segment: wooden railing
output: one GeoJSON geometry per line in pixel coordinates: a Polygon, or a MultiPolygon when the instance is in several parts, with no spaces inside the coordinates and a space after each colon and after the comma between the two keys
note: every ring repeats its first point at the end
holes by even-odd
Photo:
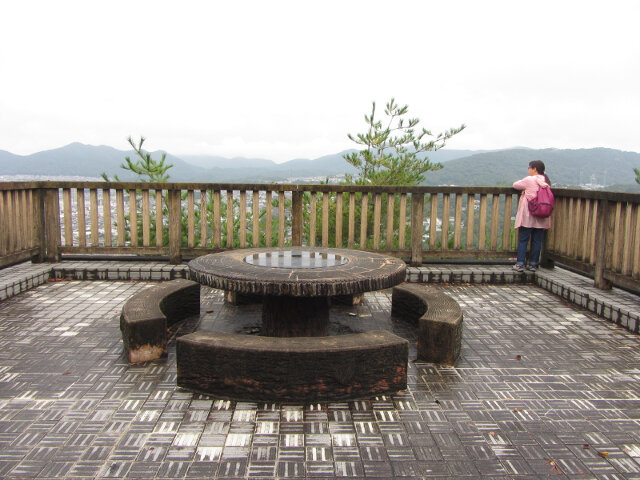
{"type": "MultiPolygon", "coordinates": [[[[211,184],[68,182],[19,182],[0,184],[0,209],[2,233],[0,237],[0,266],[31,257],[37,260],[56,261],[64,254],[116,255],[166,255],[173,264],[191,257],[226,249],[265,246],[316,246],[363,249],[394,255],[416,265],[433,260],[470,259],[501,259],[514,257],[517,238],[513,225],[519,192],[510,188],[484,187],[375,187],[328,185],[264,184],[211,184]]],[[[546,238],[545,259],[563,263],[595,276],[597,286],[605,289],[611,282],[635,289],[640,285],[640,195],[555,189],[557,200],[552,229],[546,238]]]]}
{"type": "Polygon", "coordinates": [[[547,259],[557,261],[594,276],[595,284],[597,288],[609,288],[614,284],[636,291],[640,291],[640,195],[609,192],[555,189],[556,205],[553,215],[553,221],[545,247],[545,255],[547,259]]]}
{"type": "Polygon", "coordinates": [[[44,219],[42,191],[33,183],[11,182],[13,183],[0,183],[0,267],[32,258],[36,261],[44,260],[42,254],[45,246],[41,243],[44,236],[44,219]]]}

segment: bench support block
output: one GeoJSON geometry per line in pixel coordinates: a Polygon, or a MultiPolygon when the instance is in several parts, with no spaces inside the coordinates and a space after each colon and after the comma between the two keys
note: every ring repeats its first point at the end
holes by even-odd
{"type": "Polygon", "coordinates": [[[406,389],[408,353],[408,341],[387,331],[373,331],[355,334],[326,337],[264,337],[206,331],[199,331],[177,338],[177,383],[181,387],[226,398],[244,400],[312,402],[342,400],[372,396],[406,389]]]}
{"type": "Polygon", "coordinates": [[[463,324],[463,314],[457,302],[439,291],[422,285],[414,284],[404,284],[393,288],[392,295],[392,315],[418,323],[418,359],[430,362],[453,365],[460,355],[461,351],[463,324]]]}
{"type": "Polygon", "coordinates": [[[167,330],[169,326],[179,321],[200,313],[200,284],[184,279],[177,279],[155,285],[136,294],[126,301],[121,314],[120,321],[124,351],[130,363],[138,363],[158,359],[167,356],[167,330]]]}

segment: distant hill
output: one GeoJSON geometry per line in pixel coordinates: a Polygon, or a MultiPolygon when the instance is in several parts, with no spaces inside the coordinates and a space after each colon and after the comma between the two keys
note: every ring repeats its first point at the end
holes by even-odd
{"type": "MultiPolygon", "coordinates": [[[[135,151],[121,151],[108,146],[93,146],[75,143],[59,148],[40,152],[25,156],[15,155],[8,152],[0,151],[0,175],[18,175],[22,174],[35,175],[70,175],[92,177],[97,177],[104,171],[110,176],[117,174],[122,180],[131,180],[136,177],[119,168],[126,156],[135,157],[135,151]]],[[[177,157],[167,154],[167,163],[175,164],[171,171],[180,172],[180,175],[195,178],[205,170],[189,164],[177,157]]],[[[159,159],[162,152],[152,152],[152,156],[159,159]]]]}
{"type": "Polygon", "coordinates": [[[519,149],[521,148],[481,153],[449,161],[444,169],[434,172],[429,172],[424,183],[428,185],[473,185],[477,186],[510,185],[515,181],[526,176],[528,163],[533,160],[542,160],[545,164],[547,173],[550,177],[553,184],[571,186],[593,184],[610,186],[616,184],[622,186],[634,183],[633,168],[640,166],[640,154],[611,149],[601,148],[569,150],[565,149],[519,149]]]}
{"type": "MultiPolygon", "coordinates": [[[[613,185],[619,191],[635,191],[633,168],[640,167],[640,154],[603,148],[572,150],[515,148],[495,151],[452,150],[441,149],[428,155],[433,162],[441,162],[446,165],[441,171],[427,172],[425,185],[510,185],[527,174],[527,165],[530,160],[539,159],[545,162],[549,174],[554,184],[572,186],[588,184],[613,185]]],[[[269,182],[321,180],[325,178],[356,171],[344,160],[343,155],[354,150],[350,150],[313,159],[296,159],[278,164],[268,159],[256,158],[226,158],[218,156],[194,155],[167,155],[167,162],[175,165],[169,171],[171,181],[186,182],[269,182]]],[[[119,168],[126,156],[135,157],[134,151],[118,150],[108,146],[95,146],[73,143],[64,147],[23,156],[0,150],[0,176],[21,175],[98,177],[102,171],[110,176],[117,175],[123,180],[134,180],[135,176],[119,168]]],[[[159,159],[161,151],[151,152],[153,157],[159,159]]]]}

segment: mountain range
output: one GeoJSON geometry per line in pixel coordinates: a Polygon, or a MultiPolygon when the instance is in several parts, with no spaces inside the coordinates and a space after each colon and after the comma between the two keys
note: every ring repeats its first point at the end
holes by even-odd
{"type": "MultiPolygon", "coordinates": [[[[619,190],[636,191],[634,168],[640,167],[640,154],[607,148],[579,149],[532,149],[519,147],[511,149],[488,151],[442,149],[428,154],[431,161],[444,163],[444,169],[426,173],[425,185],[471,185],[475,186],[508,185],[527,175],[528,162],[535,159],[544,161],[553,184],[568,186],[589,185],[612,186],[619,190]]],[[[172,182],[312,182],[355,172],[354,168],[344,160],[343,155],[353,150],[349,150],[313,159],[296,159],[281,163],[261,158],[230,158],[202,155],[166,155],[166,162],[174,166],[168,171],[172,182]]],[[[122,180],[135,180],[135,176],[119,167],[127,156],[134,158],[136,153],[107,146],[95,146],[73,143],[63,147],[23,156],[0,150],[0,176],[33,175],[47,177],[64,176],[97,177],[103,172],[112,177],[116,175],[122,180]]],[[[162,151],[150,152],[153,158],[160,159],[162,151]]]]}

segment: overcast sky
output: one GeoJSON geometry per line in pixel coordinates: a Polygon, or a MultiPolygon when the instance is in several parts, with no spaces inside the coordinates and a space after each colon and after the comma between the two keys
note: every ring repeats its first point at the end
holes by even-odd
{"type": "Polygon", "coordinates": [[[296,158],[312,158],[354,147],[346,134],[365,131],[364,117],[374,100],[382,107],[392,96],[434,133],[465,123],[468,128],[448,143],[450,149],[492,149],[516,146],[570,148],[607,147],[640,152],[640,2],[636,0],[470,1],[191,1],[44,1],[14,0],[0,3],[0,150],[28,154],[76,142],[127,149],[127,137],[145,135],[148,150],[161,149],[173,154],[204,154],[268,158],[279,162],[296,158]]]}

